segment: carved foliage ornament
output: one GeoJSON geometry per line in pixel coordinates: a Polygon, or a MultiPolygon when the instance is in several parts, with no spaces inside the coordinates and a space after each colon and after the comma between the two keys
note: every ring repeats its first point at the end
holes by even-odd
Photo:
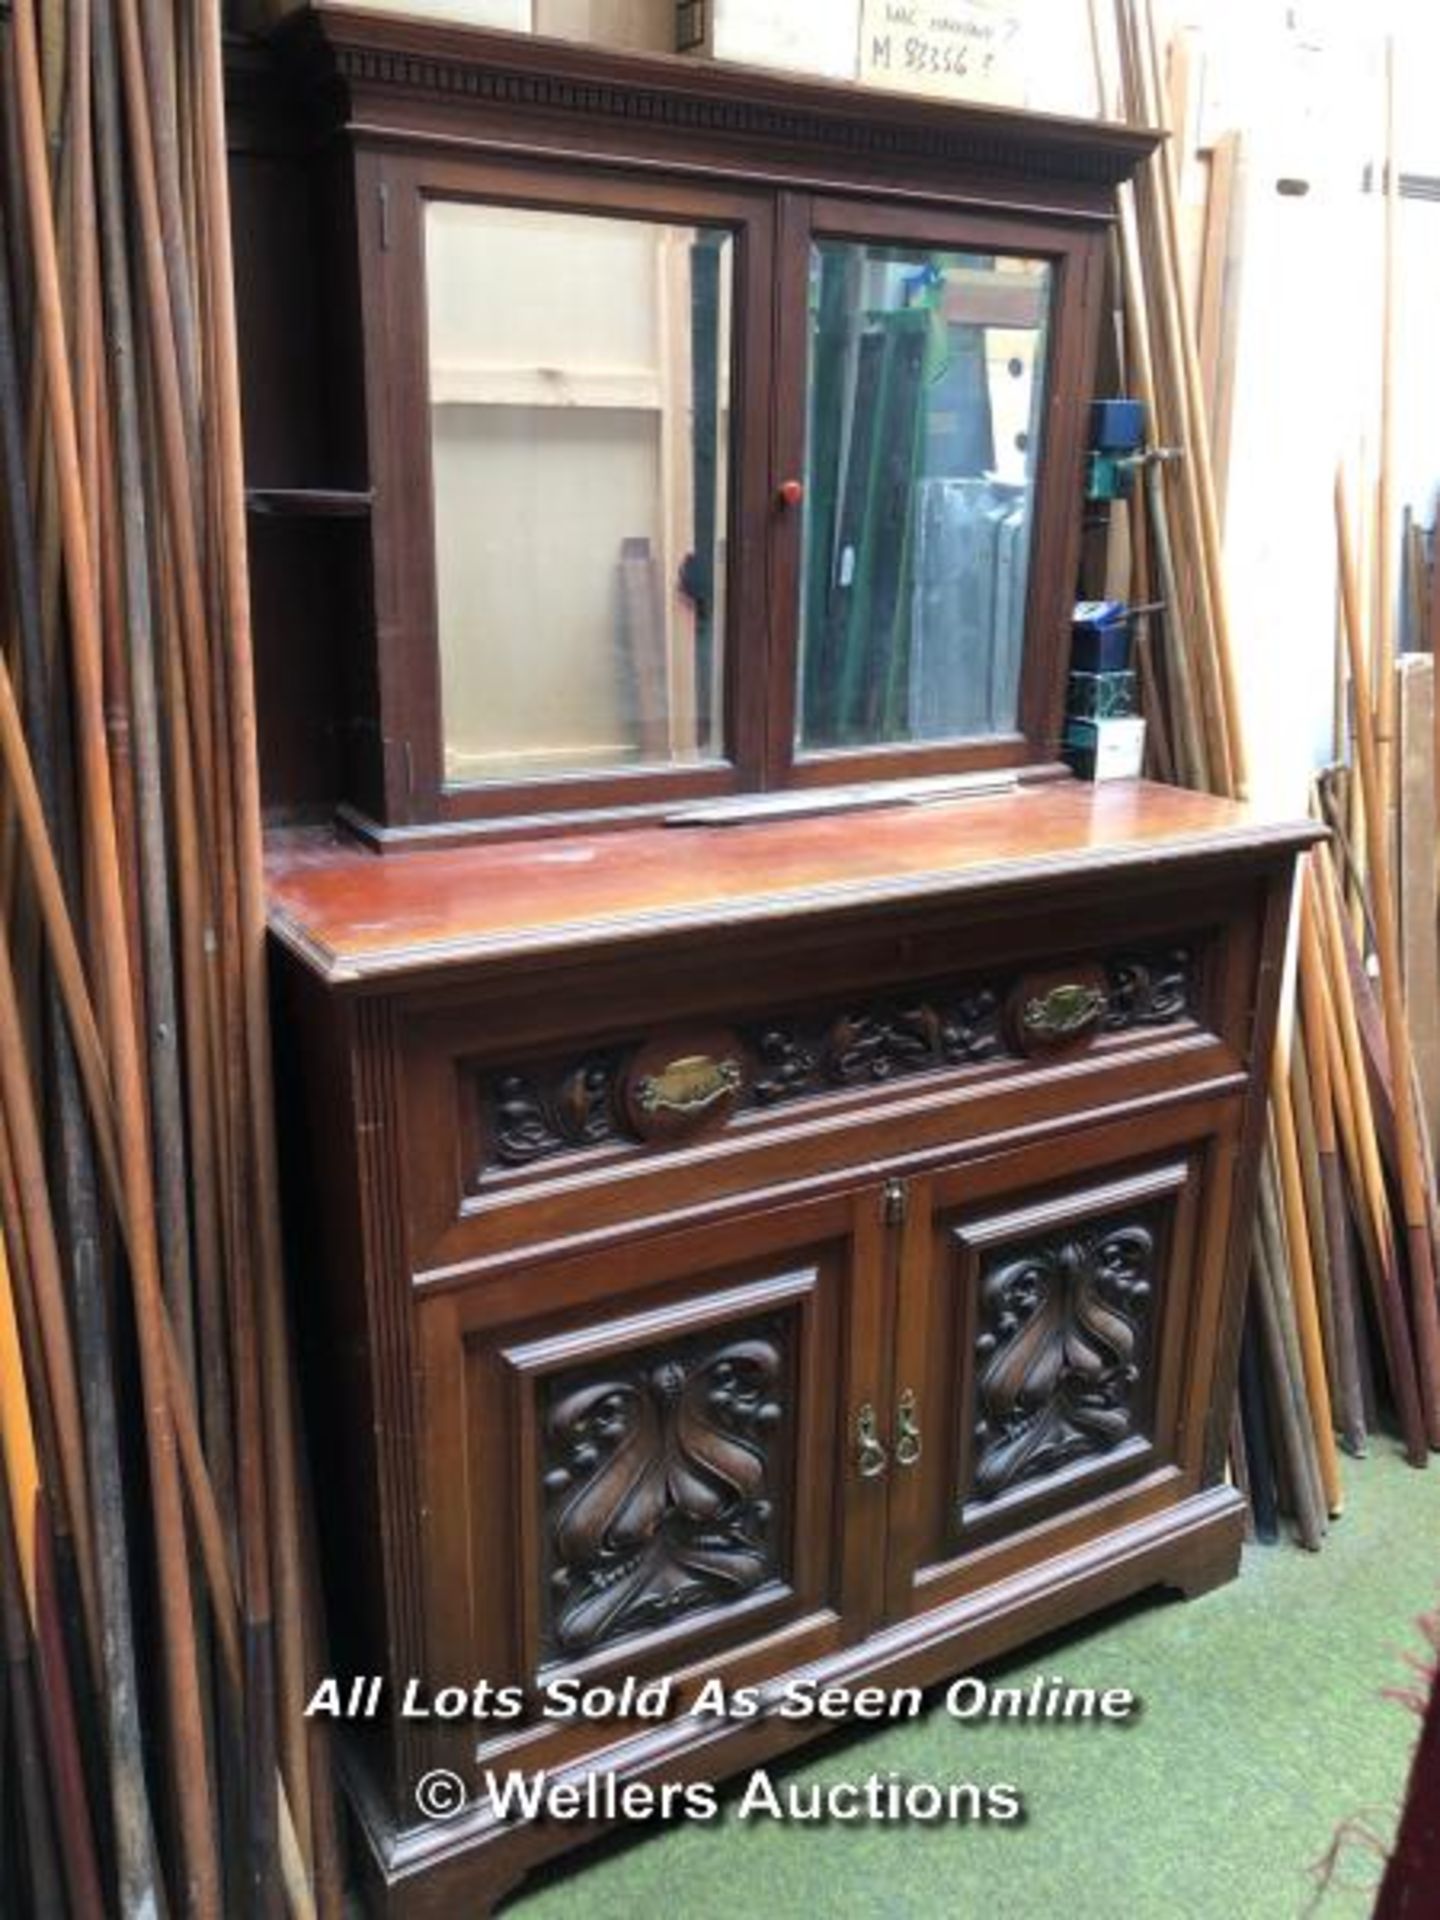
{"type": "Polygon", "coordinates": [[[549,1155],[599,1144],[617,1134],[612,1090],[618,1057],[602,1055],[590,1057],[544,1084],[536,1078],[518,1073],[501,1074],[490,1084],[494,1157],[507,1165],[520,1166],[549,1155]]]}
{"type": "Polygon", "coordinates": [[[981,1271],[976,1345],[978,1418],[975,1430],[973,1497],[984,1501],[1085,1455],[1102,1455],[1135,1433],[1149,1342],[1156,1248],[1153,1218],[1081,1225],[996,1254],[981,1271]]]}
{"type": "Polygon", "coordinates": [[[683,1615],[738,1600],[779,1574],[774,1518],[778,1456],[785,1439],[788,1323],[770,1321],[750,1335],[727,1334],[646,1351],[630,1363],[557,1378],[545,1394],[543,1465],[549,1579],[546,1636],[551,1653],[569,1658],[683,1615]]]}
{"type": "Polygon", "coordinates": [[[1161,953],[1122,956],[1108,962],[1106,969],[1109,985],[1109,1005],[1103,1023],[1107,1030],[1116,1031],[1135,1026],[1163,1025],[1184,1016],[1193,1006],[1195,978],[1194,955],[1189,948],[1179,947],[1161,953]]]}

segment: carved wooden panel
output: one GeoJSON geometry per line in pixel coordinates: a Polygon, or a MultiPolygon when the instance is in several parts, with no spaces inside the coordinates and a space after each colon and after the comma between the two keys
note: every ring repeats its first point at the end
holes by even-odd
{"type": "Polygon", "coordinates": [[[694,1611],[717,1609],[753,1593],[781,1573],[783,1474],[791,1423],[791,1324],[778,1316],[646,1349],[622,1361],[580,1368],[551,1378],[543,1388],[544,1542],[548,1590],[542,1610],[542,1640],[549,1656],[573,1658],[694,1611]]]}
{"type": "MultiPolygon", "coordinates": [[[[877,1187],[870,1183],[794,1203],[757,1208],[734,1220],[617,1237],[579,1252],[520,1264],[505,1278],[421,1290],[426,1607],[425,1670],[435,1686],[482,1674],[497,1684],[534,1690],[561,1670],[608,1682],[758,1661],[777,1672],[833,1653],[849,1617],[877,1605],[884,1501],[848,1474],[847,1416],[858,1403],[879,1397],[874,1329],[882,1311],[884,1231],[877,1187]]],[[[469,1728],[468,1765],[478,1738],[490,1757],[523,1746],[527,1770],[561,1764],[577,1730],[531,1724],[469,1728]]]]}
{"type": "MultiPolygon", "coordinates": [[[[730,1072],[717,1122],[841,1090],[880,1087],[904,1077],[1025,1058],[1033,1047],[1006,1009],[1018,993],[1028,1006],[1026,982],[1033,976],[1017,974],[993,980],[931,983],[888,995],[740,1024],[734,1050],[715,1051],[730,1072]]],[[[557,1061],[477,1073],[480,1180],[588,1149],[639,1144],[654,1131],[637,1124],[632,1088],[655,1043],[638,1038],[557,1061]]],[[[1140,951],[1125,951],[1082,969],[1097,995],[1097,1005],[1078,1040],[1171,1024],[1199,1013],[1202,943],[1193,940],[1140,951]]]]}
{"type": "Polygon", "coordinates": [[[1117,1486],[1171,1459],[1175,1442],[1175,1380],[1191,1299],[1201,1161],[1190,1153],[1161,1162],[1099,1163],[1090,1174],[1051,1184],[1043,1156],[1013,1158],[1024,1180],[1007,1188],[1000,1163],[990,1176],[992,1198],[941,1209],[934,1340],[945,1356],[938,1364],[951,1383],[947,1415],[949,1450],[934,1463],[947,1552],[1026,1527],[1080,1498],[1084,1485],[1117,1486]]]}
{"type": "Polygon", "coordinates": [[[1154,1208],[1108,1216],[994,1250],[981,1269],[975,1342],[976,1412],[971,1494],[975,1500],[990,1500],[1025,1480],[1041,1477],[1082,1456],[1105,1454],[1136,1434],[1146,1409],[1159,1234],[1154,1208]]]}

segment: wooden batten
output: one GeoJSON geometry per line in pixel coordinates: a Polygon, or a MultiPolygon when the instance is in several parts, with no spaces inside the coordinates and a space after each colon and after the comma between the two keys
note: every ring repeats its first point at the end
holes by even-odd
{"type": "Polygon", "coordinates": [[[1440,963],[1438,959],[1433,867],[1437,828],[1434,764],[1434,715],[1435,665],[1429,655],[1407,654],[1396,663],[1399,764],[1397,787],[1398,837],[1397,895],[1401,921],[1401,961],[1406,1013],[1430,1146],[1440,1139],[1440,963]]]}

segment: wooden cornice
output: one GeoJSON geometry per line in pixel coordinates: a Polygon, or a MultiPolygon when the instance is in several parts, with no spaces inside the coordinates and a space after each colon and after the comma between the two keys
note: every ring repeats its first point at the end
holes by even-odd
{"type": "Polygon", "coordinates": [[[978,105],[954,104],[678,56],[640,55],[526,35],[478,29],[322,4],[286,21],[275,36],[275,49],[299,81],[320,124],[424,135],[442,131],[434,116],[468,110],[494,122],[607,125],[606,146],[623,145],[626,128],[650,141],[664,133],[753,156],[821,157],[885,171],[922,173],[938,187],[957,176],[1042,182],[1066,181],[1101,190],[1115,187],[1152,151],[1160,136],[1145,130],[978,105]]]}

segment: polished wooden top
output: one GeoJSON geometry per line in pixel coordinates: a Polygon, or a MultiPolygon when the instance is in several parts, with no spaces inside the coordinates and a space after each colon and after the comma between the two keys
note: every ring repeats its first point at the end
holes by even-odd
{"type": "Polygon", "coordinates": [[[699,929],[850,909],[869,902],[1028,892],[1082,872],[1159,869],[1176,861],[1303,846],[1320,834],[1310,822],[1270,822],[1239,803],[1143,782],[1058,782],[919,805],[724,826],[651,827],[377,855],[325,832],[277,834],[268,853],[270,920],[274,936],[335,984],[446,972],[484,958],[643,938],[664,930],[699,929]]]}

